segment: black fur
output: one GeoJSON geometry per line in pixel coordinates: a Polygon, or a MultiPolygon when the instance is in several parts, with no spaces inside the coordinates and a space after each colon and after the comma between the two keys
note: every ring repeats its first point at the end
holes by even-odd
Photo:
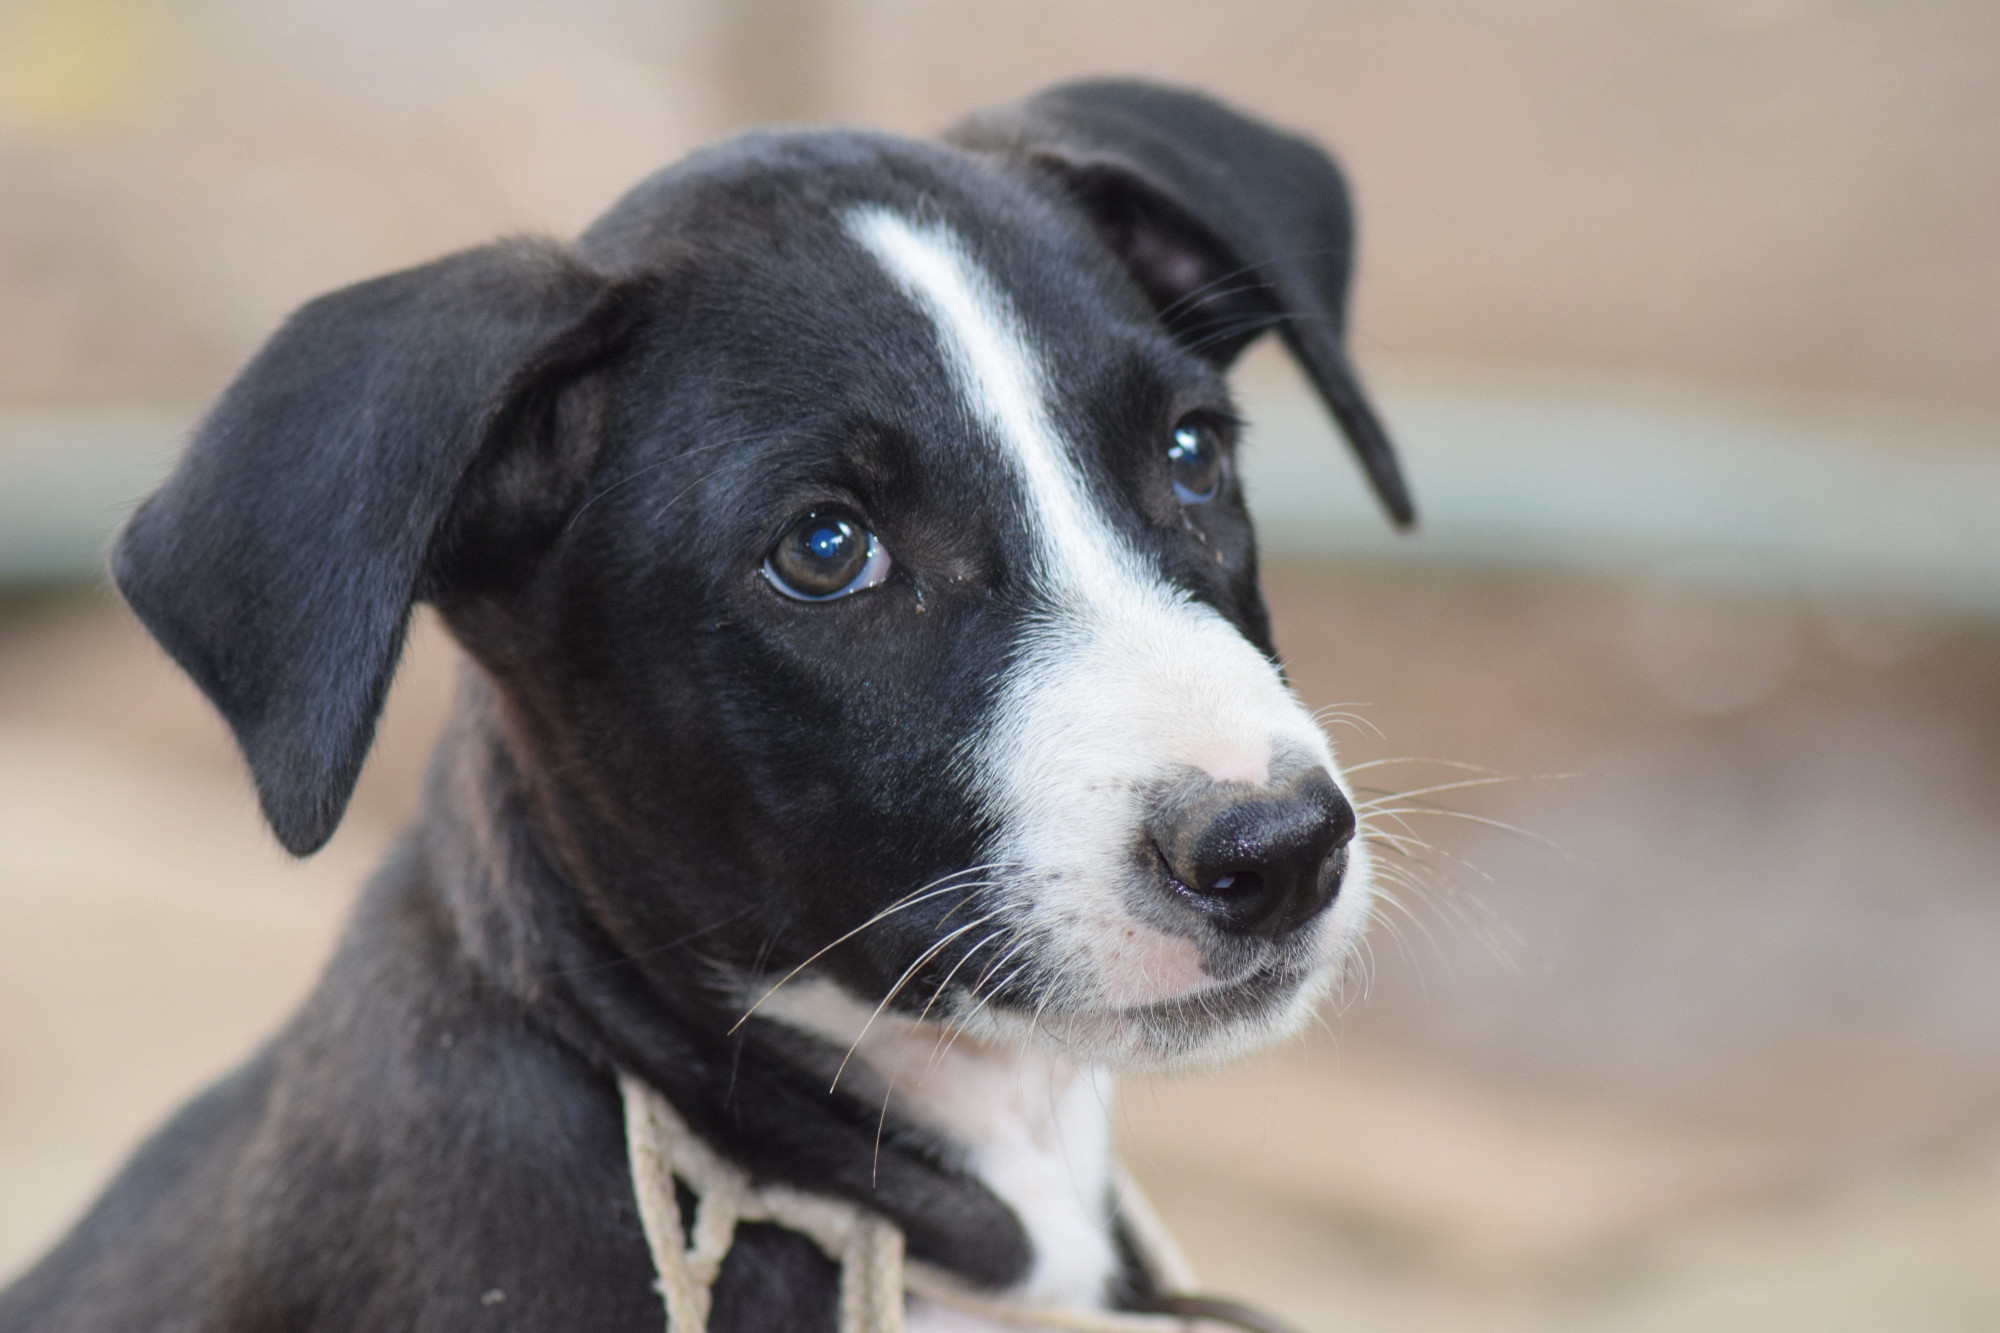
{"type": "MultiPolygon", "coordinates": [[[[346,806],[416,601],[432,602],[471,660],[416,828],[368,890],[314,997],[261,1053],[170,1121],[63,1243],[0,1298],[1,1330],[647,1329],[663,1320],[626,1172],[614,1071],[632,1069],[666,1093],[700,1133],[756,1176],[865,1202],[905,1228],[913,1254],[987,1288],[1017,1280],[1032,1261],[1021,1225],[936,1136],[890,1117],[878,1146],[873,1096],[826,1090],[835,1050],[743,1013],[733,978],[789,968],[912,889],[977,862],[988,830],[953,760],[1033,608],[1019,514],[955,402],[930,331],[838,228],[837,209],[869,201],[952,222],[1009,290],[1062,375],[1062,405],[1135,548],[1270,653],[1249,522],[1235,489],[1194,518],[1160,504],[1159,424],[1195,408],[1230,417],[1220,370],[1259,329],[1276,324],[1323,388],[1400,519],[1408,504],[1338,349],[1350,234],[1340,177],[1318,151],[1191,95],[1133,84],[1079,84],[967,123],[947,146],[856,133],[749,134],[644,181],[573,246],[518,242],[478,249],[321,298],[292,317],[223,397],[170,481],[133,516],[112,557],[118,587],[234,728],[277,836],[299,855],[323,844],[346,806]],[[776,596],[759,575],[762,556],[801,509],[832,499],[862,512],[898,555],[880,592],[810,608],[776,596]]],[[[715,1329],[832,1328],[833,1266],[797,1235],[749,1227],[717,1289],[715,1329]]],[[[949,896],[861,934],[817,965],[857,994],[879,997],[935,935],[949,896]]],[[[898,1004],[921,1005],[956,956],[944,953],[898,1004]]]]}

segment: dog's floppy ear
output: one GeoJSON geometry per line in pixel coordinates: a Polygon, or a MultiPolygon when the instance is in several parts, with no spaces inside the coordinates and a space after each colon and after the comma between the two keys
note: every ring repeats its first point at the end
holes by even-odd
{"type": "Polygon", "coordinates": [[[1141,82],[1089,81],[1059,86],[1022,102],[976,114],[956,126],[946,138],[969,149],[1000,154],[1060,180],[1148,295],[1173,336],[1219,364],[1227,365],[1260,333],[1275,326],[1339,422],[1386,510],[1400,527],[1414,523],[1414,510],[1394,450],[1343,351],[1343,320],[1352,253],[1352,221],[1345,184],[1336,165],[1315,146],[1238,114],[1206,97],[1141,82]]]}
{"type": "Polygon", "coordinates": [[[549,244],[523,241],[483,247],[336,292],[303,306],[263,347],[200,426],[176,470],[128,521],[111,554],[113,580],[142,621],[224,715],[250,764],[265,814],[280,841],[297,856],[319,849],[338,825],[367,752],[415,602],[430,590],[455,501],[482,460],[550,415],[552,387],[597,359],[623,323],[624,292],[549,244]]]}

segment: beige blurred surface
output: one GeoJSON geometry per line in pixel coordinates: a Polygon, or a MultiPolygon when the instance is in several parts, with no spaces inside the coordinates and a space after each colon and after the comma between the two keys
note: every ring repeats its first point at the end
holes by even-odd
{"type": "MultiPolygon", "coordinates": [[[[1281,566],[1269,576],[1279,632],[1305,697],[1366,721],[1336,726],[1349,762],[1440,757],[1534,778],[1405,799],[1529,829],[1555,847],[1454,815],[1410,815],[1443,870],[1373,933],[1373,964],[1311,1035],[1245,1067],[1129,1086],[1119,1117],[1133,1160],[1214,1285],[1260,1296],[1314,1329],[1971,1329],[2000,1321],[2000,981],[2000,906],[1993,895],[2000,789],[2000,635],[1979,628],[1884,618],[1862,610],[1754,600],[1709,608],[1718,643],[1750,621],[1789,644],[1782,671],[1756,668],[1732,712],[1692,713],[1646,648],[1657,599],[1642,587],[1281,566]]],[[[265,835],[222,729],[120,610],[101,600],[14,601],[0,623],[0,1191],[0,1271],[44,1246],[149,1125],[270,1032],[308,984],[348,899],[406,811],[452,672],[452,649],[423,621],[353,816],[323,855],[290,865],[265,835]]],[[[1357,780],[1400,792],[1479,775],[1430,763],[1362,767],[1357,780]]],[[[1706,669],[1742,673],[1726,641],[1706,669]]]]}
{"type": "Polygon", "coordinates": [[[1178,0],[356,0],[3,0],[0,20],[0,406],[203,402],[287,309],[326,288],[518,229],[572,233],[643,175],[747,120],[802,118],[928,134],[969,109],[1083,73],[1136,73],[1193,84],[1315,135],[1345,157],[1360,199],[1364,260],[1355,317],[1363,358],[1693,381],[1751,392],[1905,404],[1988,419],[2000,408],[2000,9],[1982,0],[1357,0],[1251,0],[1226,6],[1178,0]]]}

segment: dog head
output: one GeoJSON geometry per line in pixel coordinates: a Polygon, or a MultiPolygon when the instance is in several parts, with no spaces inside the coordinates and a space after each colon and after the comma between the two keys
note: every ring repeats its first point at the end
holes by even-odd
{"type": "Polygon", "coordinates": [[[1393,456],[1340,350],[1351,231],[1342,179],[1321,152],[1195,96],[1136,84],[1076,84],[964,123],[941,144],[849,133],[750,134],[644,181],[572,246],[505,242],[344,290],[298,311],[228,390],[168,483],[135,514],[113,555],[120,590],[233,726],[279,839],[303,855],[331,836],[364,758],[414,602],[432,601],[469,653],[525,792],[531,834],[600,929],[641,966],[685,975],[692,954],[716,996],[755,997],[803,966],[863,1001],[1092,1059],[1142,1063],[1213,1056],[1291,1026],[1319,996],[1367,914],[1368,866],[1328,744],[1276,666],[1235,459],[1237,424],[1222,372],[1252,338],[1275,328],[1327,400],[1396,520],[1411,518],[1393,456]]]}

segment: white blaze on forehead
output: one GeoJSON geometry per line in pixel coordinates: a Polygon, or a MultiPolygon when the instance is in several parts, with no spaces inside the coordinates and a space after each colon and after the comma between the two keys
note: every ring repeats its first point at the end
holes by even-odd
{"type": "Polygon", "coordinates": [[[1131,557],[1093,505],[1049,415],[1042,368],[1008,302],[944,226],[919,229],[887,210],[867,209],[852,215],[850,230],[935,324],[956,384],[1020,472],[1047,583],[1096,585],[1091,592],[1109,592],[1105,584],[1134,575],[1131,557]]]}
{"type": "MultiPolygon", "coordinates": [[[[1158,999],[1184,942],[1138,928],[1129,910],[1133,849],[1144,837],[1143,788],[1193,766],[1223,781],[1263,782],[1279,749],[1332,764],[1325,738],[1267,659],[1222,615],[1163,578],[1119,533],[1054,422],[1047,369],[1007,297],[943,224],[920,226],[879,206],[850,214],[847,229],[934,325],[954,386],[1007,461],[1020,486],[1033,548],[1031,576],[1045,605],[1009,669],[987,734],[977,738],[971,768],[1002,821],[996,856],[1017,868],[1023,914],[1036,926],[1076,1005],[1126,1007],[1158,999]]],[[[1355,928],[1366,907],[1358,847],[1355,873],[1324,931],[1329,946],[1355,928]]]]}

